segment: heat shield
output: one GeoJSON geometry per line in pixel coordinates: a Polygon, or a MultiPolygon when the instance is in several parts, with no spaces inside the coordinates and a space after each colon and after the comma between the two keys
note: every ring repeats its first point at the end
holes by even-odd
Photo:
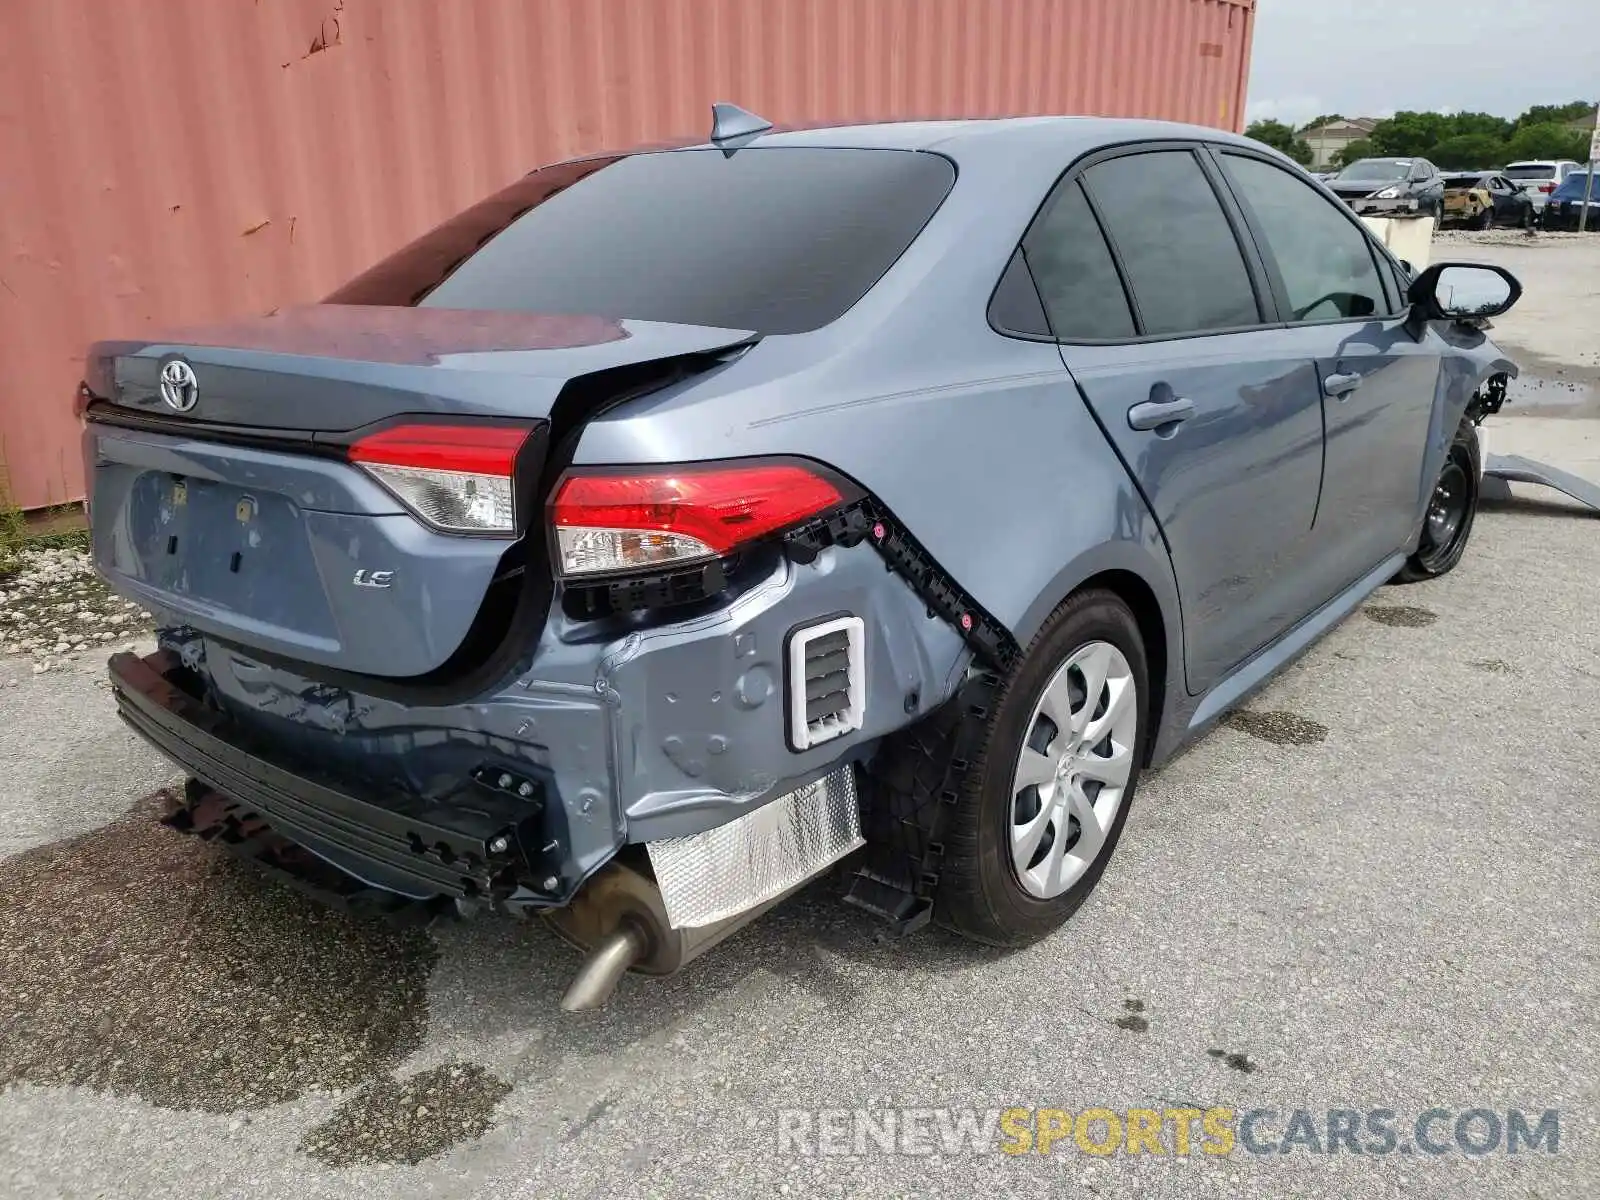
{"type": "Polygon", "coordinates": [[[674,928],[707,926],[766,902],[804,882],[863,844],[853,769],[848,765],[807,786],[784,795],[742,818],[692,836],[649,841],[647,848],[670,922],[674,928]]]}

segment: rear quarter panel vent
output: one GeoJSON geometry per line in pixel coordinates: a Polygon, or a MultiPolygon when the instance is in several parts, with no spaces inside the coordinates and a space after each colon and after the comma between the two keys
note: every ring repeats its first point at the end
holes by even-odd
{"type": "Polygon", "coordinates": [[[829,618],[791,631],[788,643],[788,729],[791,748],[798,753],[862,728],[864,718],[865,678],[864,621],[858,617],[846,615],[829,618]]]}

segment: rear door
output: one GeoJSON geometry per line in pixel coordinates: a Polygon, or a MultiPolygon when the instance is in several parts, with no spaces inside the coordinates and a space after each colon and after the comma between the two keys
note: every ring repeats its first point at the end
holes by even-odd
{"type": "Polygon", "coordinates": [[[1433,339],[1416,340],[1406,328],[1407,308],[1362,224],[1291,170],[1266,157],[1228,147],[1215,153],[1265,259],[1272,289],[1289,324],[1278,336],[1285,345],[1314,360],[1322,388],[1327,457],[1316,518],[1315,555],[1306,570],[1327,599],[1401,549],[1411,535],[1423,485],[1422,468],[1440,372],[1440,359],[1433,339]]]}
{"type": "Polygon", "coordinates": [[[1286,350],[1270,326],[1272,301],[1215,189],[1209,168],[1191,146],[1162,143],[1099,157],[1060,183],[1023,244],[1068,368],[1164,530],[1184,612],[1187,683],[1198,693],[1303,616],[1310,599],[1301,580],[1321,474],[1322,434],[1317,379],[1308,357],[1286,350]]]}

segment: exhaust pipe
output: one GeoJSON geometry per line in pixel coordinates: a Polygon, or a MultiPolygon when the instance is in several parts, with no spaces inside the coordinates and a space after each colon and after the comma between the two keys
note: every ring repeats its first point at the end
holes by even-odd
{"type": "Polygon", "coordinates": [[[544,918],[560,937],[585,952],[585,958],[562,996],[561,1008],[568,1013],[602,1008],[628,970],[655,976],[670,975],[768,910],[793,888],[728,918],[703,927],[675,928],[670,924],[657,882],[628,866],[614,862],[601,870],[578,894],[570,906],[545,913],[544,918]]]}
{"type": "Polygon", "coordinates": [[[697,835],[647,844],[650,874],[614,859],[584,885],[568,906],[543,913],[561,937],[585,951],[586,958],[566,990],[560,1005],[568,1013],[602,1007],[628,970],[657,976],[671,974],[755,919],[862,844],[852,768],[846,767],[732,822],[697,835]],[[669,915],[662,884],[693,900],[713,900],[679,912],[684,922],[675,926],[669,915]]]}
{"type": "Polygon", "coordinates": [[[561,1001],[561,1009],[567,1013],[601,1008],[612,994],[626,972],[645,957],[649,948],[648,938],[632,921],[623,920],[616,929],[593,948],[565,991],[561,1001]]]}

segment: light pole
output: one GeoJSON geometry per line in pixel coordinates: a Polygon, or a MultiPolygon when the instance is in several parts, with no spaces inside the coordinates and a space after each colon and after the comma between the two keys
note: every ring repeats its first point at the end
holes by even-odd
{"type": "Polygon", "coordinates": [[[1591,135],[1591,142],[1589,151],[1583,204],[1580,210],[1578,232],[1586,232],[1589,204],[1593,194],[1595,173],[1597,168],[1597,160],[1600,160],[1600,108],[1597,108],[1595,123],[1591,135]]]}

